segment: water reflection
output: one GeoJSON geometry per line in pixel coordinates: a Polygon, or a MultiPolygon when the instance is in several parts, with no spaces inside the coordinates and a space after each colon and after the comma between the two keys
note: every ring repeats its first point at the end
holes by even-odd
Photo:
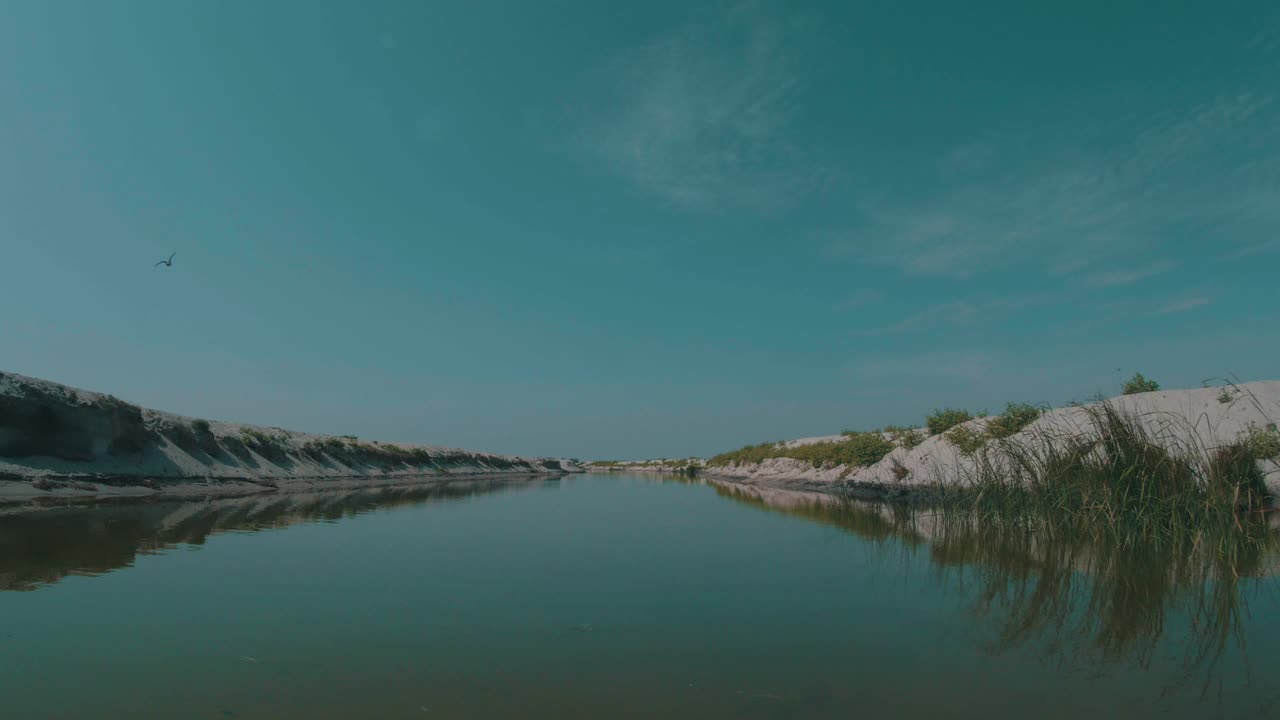
{"type": "Polygon", "coordinates": [[[1125,660],[1147,668],[1162,650],[1181,662],[1179,681],[1197,678],[1204,693],[1216,679],[1215,668],[1228,653],[1247,662],[1249,600],[1259,593],[1275,593],[1275,584],[1256,581],[1280,573],[1280,537],[1275,516],[1247,519],[1236,528],[1207,529],[1186,537],[1150,539],[1101,545],[1091,536],[1064,534],[1046,539],[1019,529],[994,526],[929,510],[840,499],[827,495],[784,491],[707,481],[719,495],[735,501],[835,526],[878,544],[892,540],[912,556],[924,553],[942,584],[961,591],[970,600],[975,616],[989,625],[988,649],[996,654],[1031,644],[1046,661],[1095,668],[1125,660]]]}
{"type": "MultiPolygon", "coordinates": [[[[1248,671],[1245,652],[1251,624],[1248,608],[1261,592],[1280,587],[1276,582],[1257,582],[1280,574],[1280,538],[1273,522],[1261,532],[1204,532],[1174,540],[1101,545],[1089,537],[1065,535],[1046,540],[1035,535],[900,506],[840,500],[827,495],[799,493],[706,481],[711,490],[727,500],[837,527],[867,541],[874,562],[889,564],[924,562],[940,584],[973,611],[982,640],[993,654],[1030,646],[1040,658],[1093,670],[1114,662],[1134,662],[1144,667],[1176,657],[1181,680],[1194,677],[1202,692],[1228,657],[1230,672],[1248,671]]],[[[453,502],[478,495],[574,484],[570,479],[539,481],[455,481],[440,485],[294,494],[194,502],[170,501],[126,502],[88,507],[53,507],[0,514],[0,590],[30,591],[70,575],[99,574],[132,565],[137,557],[187,544],[197,546],[216,533],[287,527],[297,523],[334,521],[385,508],[453,502]]]]}
{"type": "Polygon", "coordinates": [[[195,501],[125,501],[75,506],[11,509],[0,516],[0,590],[30,591],[72,575],[96,575],[132,565],[136,556],[159,552],[183,545],[202,545],[211,534],[281,528],[304,522],[331,522],[385,508],[455,501],[479,495],[541,488],[557,481],[454,480],[430,485],[373,488],[351,491],[326,491],[195,501]]]}

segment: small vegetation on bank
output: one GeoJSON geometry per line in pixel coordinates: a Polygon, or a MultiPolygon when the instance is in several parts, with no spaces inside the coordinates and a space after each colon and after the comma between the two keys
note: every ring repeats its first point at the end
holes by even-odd
{"type": "Polygon", "coordinates": [[[1159,383],[1151,379],[1146,378],[1142,373],[1135,373],[1131,378],[1123,383],[1122,388],[1122,393],[1126,395],[1158,391],[1160,387],[1159,383]]]}
{"type": "Polygon", "coordinates": [[[1245,437],[1245,441],[1252,452],[1260,458],[1280,462],[1280,431],[1275,423],[1271,423],[1265,428],[1251,427],[1245,437]]]}
{"type": "MultiPolygon", "coordinates": [[[[695,477],[702,471],[702,461],[695,457],[684,458],[622,461],[616,460],[598,460],[589,462],[588,467],[594,469],[616,469],[667,472],[677,475],[695,477]]],[[[581,461],[570,461],[577,465],[581,461]]]]}
{"type": "Polygon", "coordinates": [[[925,439],[925,434],[916,428],[901,427],[894,425],[888,425],[883,428],[883,433],[889,436],[889,440],[902,448],[910,450],[916,447],[925,439]]]}
{"type": "Polygon", "coordinates": [[[846,432],[841,440],[818,442],[794,446],[776,442],[749,446],[739,450],[717,455],[706,462],[710,466],[724,466],[732,464],[758,463],[771,458],[788,458],[810,462],[816,468],[844,465],[861,467],[875,464],[897,446],[878,432],[846,432]]]}
{"type": "Polygon", "coordinates": [[[947,408],[937,410],[926,418],[926,425],[930,435],[939,435],[944,433],[956,426],[973,419],[973,415],[966,410],[960,409],[947,408]]]}
{"type": "Polygon", "coordinates": [[[966,456],[972,456],[985,446],[988,441],[1008,438],[1023,430],[1042,415],[1043,409],[1024,403],[1009,403],[1001,414],[990,419],[981,427],[976,427],[972,424],[963,424],[955,427],[944,434],[947,440],[966,456]]]}

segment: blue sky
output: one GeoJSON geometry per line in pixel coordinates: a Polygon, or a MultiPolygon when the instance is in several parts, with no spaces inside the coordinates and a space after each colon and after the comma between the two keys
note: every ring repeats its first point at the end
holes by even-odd
{"type": "Polygon", "coordinates": [[[1276,292],[1280,253],[1280,14],[1271,3],[697,3],[501,2],[264,3],[236,2],[13,2],[0,7],[0,368],[104,391],[163,410],[301,429],[510,452],[602,457],[706,454],[756,441],[915,421],[938,405],[999,409],[1006,400],[1058,403],[1117,388],[1120,376],[1138,369],[1172,387],[1198,386],[1205,378],[1280,379],[1276,292]],[[151,265],[176,250],[173,269],[151,265]]]}

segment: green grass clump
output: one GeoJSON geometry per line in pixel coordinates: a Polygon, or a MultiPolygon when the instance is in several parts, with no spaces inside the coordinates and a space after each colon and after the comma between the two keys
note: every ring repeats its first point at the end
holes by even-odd
{"type": "Polygon", "coordinates": [[[769,442],[753,445],[749,445],[734,451],[718,454],[709,459],[707,464],[711,466],[723,466],[733,464],[749,464],[762,462],[768,459],[784,456],[781,442],[769,442]]]}
{"type": "Polygon", "coordinates": [[[1151,379],[1147,378],[1140,373],[1135,373],[1130,379],[1123,384],[1122,389],[1124,395],[1158,391],[1160,387],[1159,383],[1151,379]]]}
{"type": "Polygon", "coordinates": [[[990,437],[986,432],[968,425],[962,425],[953,428],[945,434],[946,439],[960,451],[963,455],[972,457],[978,453],[986,444],[990,437]]]}
{"type": "Polygon", "coordinates": [[[191,422],[191,429],[198,434],[209,434],[211,431],[210,423],[206,420],[202,419],[196,419],[191,422]]]}
{"type": "Polygon", "coordinates": [[[1280,432],[1273,422],[1265,428],[1251,427],[1245,437],[1245,441],[1249,446],[1252,452],[1259,458],[1280,461],[1280,432]]]}
{"type": "Polygon", "coordinates": [[[938,435],[944,433],[957,425],[973,419],[973,415],[966,410],[948,408],[935,411],[926,418],[926,425],[930,435],[938,435]]]}
{"type": "Polygon", "coordinates": [[[990,438],[997,439],[1005,438],[1014,435],[1039,418],[1042,413],[1041,409],[1026,403],[1009,403],[1003,413],[990,420],[986,426],[986,433],[990,438]]]}
{"type": "MultiPolygon", "coordinates": [[[[1191,441],[1172,452],[1154,441],[1139,416],[1127,413],[1107,402],[1087,410],[1090,426],[1087,432],[1060,437],[1045,429],[1025,443],[998,443],[975,455],[975,467],[966,470],[949,494],[947,506],[974,515],[980,522],[1016,526],[1039,531],[1110,534],[1122,541],[1170,538],[1205,526],[1235,524],[1238,513],[1263,509],[1268,496],[1256,463],[1269,448],[1268,441],[1250,441],[1249,437],[1216,449],[1199,448],[1191,441]]],[[[1186,438],[1195,438],[1194,428],[1187,427],[1186,438]]]]}
{"type": "Polygon", "coordinates": [[[701,471],[701,466],[696,462],[688,461],[681,462],[677,462],[671,471],[673,474],[692,478],[697,477],[701,471]]]}
{"type": "Polygon", "coordinates": [[[1021,431],[1041,417],[1042,410],[1034,406],[1023,403],[1009,403],[1003,413],[990,419],[981,429],[968,425],[959,425],[946,432],[944,437],[964,455],[972,457],[976,454],[992,440],[1001,440],[1012,436],[1021,431]]]}
{"type": "Polygon", "coordinates": [[[906,449],[912,449],[920,444],[925,438],[924,434],[918,429],[893,425],[888,425],[883,428],[883,432],[888,435],[890,440],[897,445],[906,449]]]}
{"type": "Polygon", "coordinates": [[[842,465],[865,467],[876,463],[895,448],[894,444],[876,432],[854,432],[845,434],[842,441],[812,443],[788,449],[785,456],[800,460],[808,460],[815,467],[842,465]]]}

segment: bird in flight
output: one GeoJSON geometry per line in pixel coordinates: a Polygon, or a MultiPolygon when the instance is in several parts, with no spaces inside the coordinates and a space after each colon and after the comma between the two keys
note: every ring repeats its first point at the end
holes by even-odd
{"type": "Polygon", "coordinates": [[[157,267],[161,265],[164,265],[171,268],[173,258],[177,253],[172,253],[168,258],[168,259],[157,262],[153,267],[157,267]]]}

